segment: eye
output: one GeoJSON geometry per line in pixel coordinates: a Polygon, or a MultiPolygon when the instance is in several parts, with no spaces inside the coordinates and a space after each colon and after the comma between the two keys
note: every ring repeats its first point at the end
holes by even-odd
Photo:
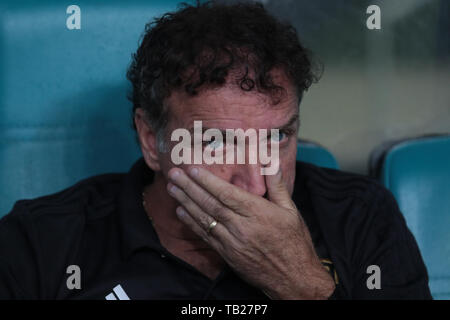
{"type": "Polygon", "coordinates": [[[204,144],[207,147],[213,149],[211,150],[216,150],[222,147],[223,147],[223,141],[217,140],[213,139],[215,140],[209,141],[205,141],[204,144]]]}
{"type": "Polygon", "coordinates": [[[280,142],[284,141],[287,137],[286,133],[285,133],[281,131],[279,131],[278,134],[272,135],[271,134],[271,139],[272,141],[280,143],[280,142]]]}

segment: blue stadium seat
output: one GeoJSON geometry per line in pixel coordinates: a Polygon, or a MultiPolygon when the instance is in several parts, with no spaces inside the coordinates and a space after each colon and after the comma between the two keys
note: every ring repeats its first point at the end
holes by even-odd
{"type": "Polygon", "coordinates": [[[318,144],[310,141],[299,139],[297,146],[297,161],[301,161],[311,163],[323,167],[334,169],[338,169],[339,167],[337,162],[333,155],[326,149],[318,144]]]}
{"type": "Polygon", "coordinates": [[[58,191],[82,179],[95,174],[127,170],[140,155],[131,126],[131,104],[126,97],[129,90],[126,78],[126,71],[146,23],[155,16],[176,8],[178,1],[157,0],[149,1],[88,1],[82,0],[74,2],[81,8],[81,30],[69,30],[66,26],[68,2],[54,0],[30,1],[5,0],[0,2],[0,210],[0,216],[6,214],[17,199],[34,197],[58,191]]]}
{"type": "Polygon", "coordinates": [[[418,243],[430,276],[430,288],[434,299],[450,299],[450,166],[450,135],[441,135],[416,138],[388,144],[380,147],[373,152],[371,162],[372,172],[395,196],[408,224],[418,243]]]}

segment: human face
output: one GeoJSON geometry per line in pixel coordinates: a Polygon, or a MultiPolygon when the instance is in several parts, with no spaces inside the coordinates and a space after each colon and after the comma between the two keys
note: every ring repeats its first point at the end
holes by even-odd
{"type": "MultiPolygon", "coordinates": [[[[175,166],[171,159],[171,150],[177,142],[170,141],[171,131],[181,128],[191,130],[195,121],[201,120],[204,128],[214,128],[222,130],[231,129],[241,129],[246,130],[251,128],[259,132],[259,129],[279,129],[279,161],[287,188],[292,194],[295,175],[296,151],[296,144],[298,129],[298,98],[293,87],[287,79],[280,74],[274,78],[276,82],[287,90],[286,94],[278,104],[274,105],[270,97],[264,94],[254,91],[246,92],[234,85],[226,85],[222,87],[201,91],[197,96],[190,96],[182,91],[174,91],[166,101],[169,108],[170,117],[166,129],[166,142],[169,152],[159,153],[159,166],[163,175],[167,178],[168,171],[175,166]]],[[[247,191],[260,196],[264,196],[267,190],[265,176],[261,174],[261,165],[259,161],[255,164],[250,164],[247,160],[244,164],[214,164],[210,165],[204,164],[197,165],[205,168],[219,177],[247,191]]],[[[180,167],[187,170],[193,165],[183,163],[180,167]]],[[[245,153],[248,157],[248,147],[245,153]]]]}

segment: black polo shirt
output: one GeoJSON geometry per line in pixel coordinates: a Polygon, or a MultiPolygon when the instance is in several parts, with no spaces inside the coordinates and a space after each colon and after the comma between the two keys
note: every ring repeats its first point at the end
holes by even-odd
{"type": "MultiPolygon", "coordinates": [[[[145,185],[151,183],[153,174],[141,157],[127,174],[107,174],[88,178],[67,189],[55,194],[31,200],[18,201],[10,214],[0,220],[0,299],[7,299],[171,299],[268,299],[261,291],[242,280],[227,266],[214,282],[187,263],[168,252],[161,244],[156,233],[143,208],[141,194],[145,185]],[[81,289],[68,289],[68,279],[75,274],[69,266],[79,267],[81,289]]],[[[417,246],[391,194],[380,185],[366,177],[318,167],[298,161],[293,197],[310,231],[317,253],[337,283],[333,297],[338,299],[407,298],[430,299],[427,272],[417,246]],[[368,289],[367,284],[369,265],[378,265],[381,272],[381,289],[368,289]]]]}

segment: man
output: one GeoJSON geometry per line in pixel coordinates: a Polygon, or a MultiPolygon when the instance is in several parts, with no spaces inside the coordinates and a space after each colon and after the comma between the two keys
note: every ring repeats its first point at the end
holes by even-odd
{"type": "MultiPolygon", "coordinates": [[[[132,95],[134,122],[143,156],[127,174],[112,174],[92,177],[56,194],[36,199],[17,202],[11,213],[0,221],[0,298],[67,299],[314,299],[430,298],[426,269],[416,244],[391,194],[379,185],[364,177],[296,162],[296,143],[299,126],[299,106],[304,92],[316,79],[308,53],[299,42],[295,30],[271,17],[259,3],[226,5],[208,3],[185,7],[164,16],[147,26],[145,35],[127,74],[133,86],[132,95]],[[274,130],[278,133],[258,140],[276,147],[279,153],[274,174],[262,174],[263,163],[250,163],[249,146],[243,163],[207,164],[203,162],[174,164],[173,151],[176,145],[172,133],[179,129],[193,130],[195,121],[202,121],[203,127],[221,130],[274,130]],[[378,272],[372,278],[369,269],[378,272]]],[[[203,148],[212,154],[221,151],[227,153],[236,146],[216,140],[202,140],[203,148]]]]}

